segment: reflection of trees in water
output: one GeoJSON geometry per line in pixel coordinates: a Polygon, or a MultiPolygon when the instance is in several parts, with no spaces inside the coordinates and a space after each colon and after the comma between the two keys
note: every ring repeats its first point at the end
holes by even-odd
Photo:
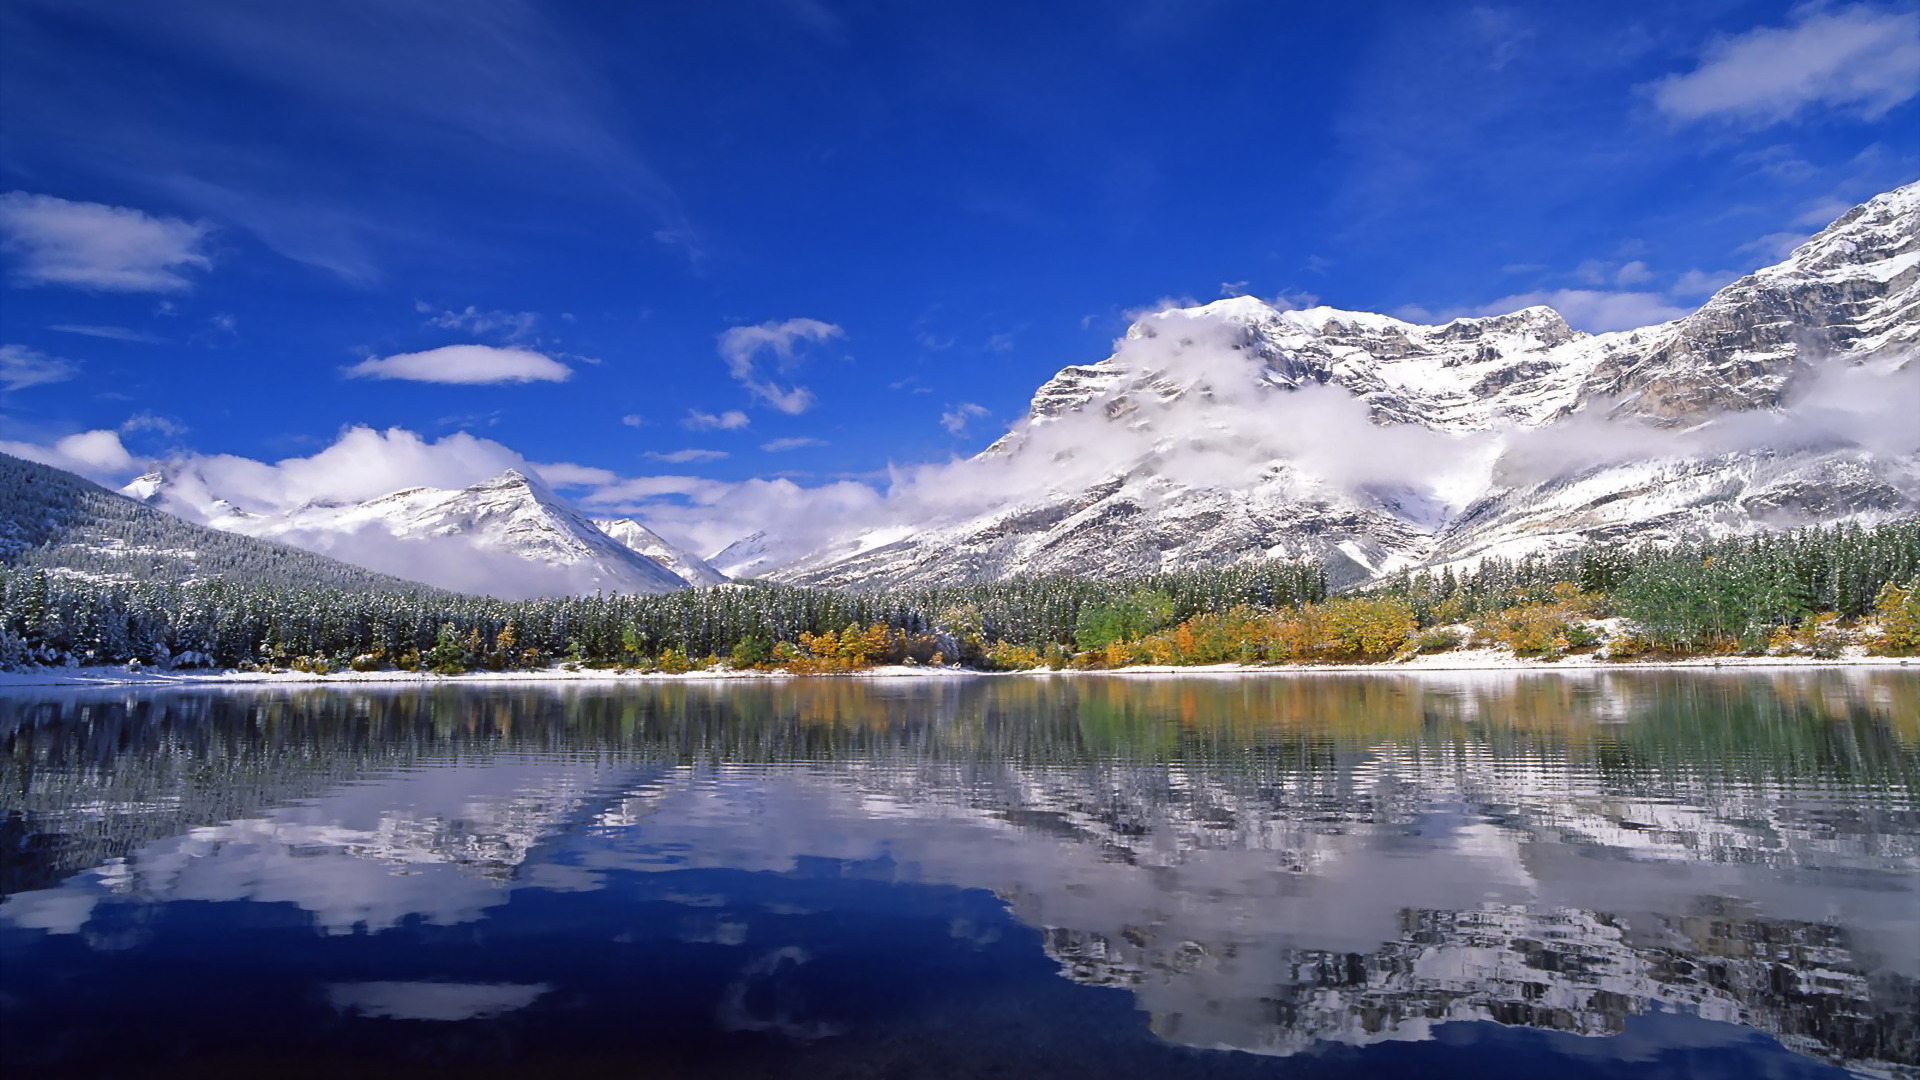
{"type": "MultiPolygon", "coordinates": [[[[1376,796],[1353,791],[1352,767],[1388,748],[1425,754],[1470,751],[1495,762],[1537,760],[1554,770],[1595,770],[1600,782],[1644,793],[1714,781],[1857,786],[1885,791],[1907,813],[1920,793],[1920,679],[1900,671],[1821,670],[1752,675],[1658,672],[1465,678],[1342,676],[1259,678],[1019,678],[904,681],[820,679],[745,684],[688,682],[591,686],[316,688],[11,695],[0,699],[0,776],[9,858],[0,894],[43,883],[185,827],[241,818],[371,772],[517,753],[651,763],[874,761],[893,771],[913,765],[1019,766],[1141,764],[1116,789],[1175,803],[1195,798],[1193,786],[1168,779],[1199,774],[1207,787],[1274,792],[1308,787],[1312,800],[1352,814],[1376,796]]],[[[1105,816],[1153,812],[1108,807],[1105,816]]]]}
{"type": "Polygon", "coordinates": [[[1728,865],[1764,875],[1915,873],[1920,855],[1920,679],[1900,671],[1823,671],[1762,674],[1624,673],[1577,677],[1013,678],[900,682],[830,679],[762,683],[230,690],[0,697],[0,792],[7,814],[5,893],[40,887],[196,826],[247,818],[375,775],[433,765],[535,759],[614,771],[659,765],[652,788],[612,804],[578,791],[533,793],[513,823],[418,822],[425,840],[492,875],[512,875],[536,838],[568,821],[629,822],[690,777],[761,764],[911,813],[936,805],[1068,852],[1082,852],[1186,923],[1124,907],[1114,919],[1039,916],[1065,907],[1049,879],[990,881],[1076,980],[1130,986],[1165,1038],[1286,1053],[1323,1037],[1356,1041],[1415,1036],[1437,1021],[1474,1018],[1592,1034],[1617,1032],[1627,1016],[1668,1005],[1769,1030],[1802,1052],[1867,1069],[1915,1061],[1919,1002],[1911,976],[1880,972],[1847,924],[1806,921],[1742,907],[1701,885],[1660,911],[1597,913],[1578,901],[1582,874],[1612,875],[1609,866],[1728,865]],[[1465,824],[1490,836],[1499,864],[1570,893],[1576,901],[1418,903],[1401,910],[1398,937],[1357,952],[1333,952],[1232,923],[1231,910],[1259,913],[1264,892],[1215,893],[1256,879],[1330,882],[1388,848],[1465,824]],[[1208,878],[1207,857],[1227,857],[1242,877],[1208,878]]]}

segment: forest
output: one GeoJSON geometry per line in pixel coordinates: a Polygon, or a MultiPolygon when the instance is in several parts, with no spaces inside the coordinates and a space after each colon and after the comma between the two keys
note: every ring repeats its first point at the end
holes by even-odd
{"type": "Polygon", "coordinates": [[[398,669],[440,673],[574,666],[673,673],[721,666],[832,674],[883,664],[955,664],[991,670],[1239,663],[1371,663],[1479,645],[1502,645],[1518,656],[1546,659],[1584,651],[1619,660],[1711,654],[1836,656],[1852,641],[1885,654],[1920,654],[1920,522],[1873,527],[1837,526],[1672,546],[1599,544],[1549,557],[1483,560],[1474,569],[1403,573],[1361,590],[1331,596],[1318,563],[1280,560],[1106,581],[1028,576],[1001,582],[849,592],[749,581],[655,596],[607,595],[508,602],[362,578],[298,586],[279,573],[201,572],[189,579],[106,573],[76,566],[72,554],[19,546],[0,569],[0,666],[99,664],[338,671],[398,669]]]}

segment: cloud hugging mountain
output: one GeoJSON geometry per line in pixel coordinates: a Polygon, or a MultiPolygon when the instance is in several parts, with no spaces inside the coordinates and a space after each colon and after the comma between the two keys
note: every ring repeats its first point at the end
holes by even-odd
{"type": "Polygon", "coordinates": [[[1027,415],[978,456],[896,471],[884,493],[854,484],[782,488],[740,538],[701,559],[663,538],[714,533],[686,527],[717,500],[680,506],[650,529],[632,514],[593,520],[523,472],[590,487],[587,505],[607,505],[673,490],[572,465],[530,465],[499,444],[469,437],[429,445],[405,433],[355,432],[324,454],[271,466],[229,458],[181,458],[132,490],[192,520],[287,542],[443,586],[515,595],[672,588],[745,576],[836,586],[972,581],[1027,573],[1126,574],[1299,555],[1325,559],[1336,582],[1355,583],[1406,567],[1559,550],[1593,539],[1672,539],[1839,521],[1874,522],[1913,515],[1920,504],[1920,284],[1920,185],[1906,185],[1850,210],[1779,263],[1726,285],[1696,311],[1658,325],[1597,335],[1577,331],[1549,306],[1430,324],[1321,306],[1295,309],[1245,296],[1142,315],[1104,361],[1067,366],[1035,391],[1027,415]],[[375,459],[352,471],[360,490],[342,493],[329,456],[375,459]],[[365,491],[369,476],[417,477],[443,487],[365,491]],[[521,471],[460,488],[505,467],[521,471]]]}

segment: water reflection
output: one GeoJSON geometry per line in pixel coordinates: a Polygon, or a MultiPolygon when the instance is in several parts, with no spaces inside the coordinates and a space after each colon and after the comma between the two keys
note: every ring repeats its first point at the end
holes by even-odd
{"type": "MultiPolygon", "coordinates": [[[[710,1004],[717,1029],[801,1041],[857,1040],[861,1023],[790,990],[818,961],[806,927],[830,913],[782,894],[745,903],[719,884],[742,872],[795,882],[819,867],[896,886],[990,890],[1075,984],[1123,988],[1163,1041],[1273,1055],[1430,1038],[1448,1023],[1484,1021],[1586,1035],[1616,1035],[1645,1014],[1671,1009],[1768,1033],[1796,1052],[1871,1074],[1912,1076],[1920,1048],[1920,678],[1901,671],[1826,671],[1762,674],[1598,673],[1586,676],[1124,680],[1108,678],[466,689],[225,691],[0,698],[6,823],[0,928],[75,941],[98,953],[147,947],[138,911],[192,902],[288,905],[322,935],[402,935],[496,921],[523,898],[556,904],[634,888],[675,914],[644,931],[731,955],[710,1004]]],[[[339,1015],[445,1022],[539,1012],[567,994],[563,978],[532,967],[496,982],[369,976],[326,983],[320,996],[339,1015]]],[[[1000,949],[1004,929],[990,917],[966,915],[946,926],[957,949],[1000,949]]]]}

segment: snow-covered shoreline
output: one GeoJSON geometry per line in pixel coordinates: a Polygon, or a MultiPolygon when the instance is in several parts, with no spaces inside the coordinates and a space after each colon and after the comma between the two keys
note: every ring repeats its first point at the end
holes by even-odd
{"type": "Polygon", "coordinates": [[[599,669],[571,670],[558,666],[538,671],[484,672],[444,675],[402,671],[342,672],[324,675],[293,671],[186,670],[168,671],[110,666],[0,671],[0,691],[16,688],[245,686],[250,685],[480,685],[567,682],[581,683],[762,681],[813,678],[858,679],[946,679],[982,677],[1301,676],[1337,674],[1512,673],[1683,670],[1709,671],[1832,668],[1911,668],[1920,672],[1920,658],[1851,655],[1839,658],[1712,656],[1673,660],[1609,661],[1582,654],[1549,661],[1519,659],[1500,649],[1480,649],[1419,656],[1407,661],[1366,664],[1270,665],[1226,664],[1189,666],[1143,665],[1101,670],[1054,670],[1042,668],[1007,673],[950,667],[888,666],[832,675],[803,675],[767,670],[705,670],[677,674],[599,669]]]}

